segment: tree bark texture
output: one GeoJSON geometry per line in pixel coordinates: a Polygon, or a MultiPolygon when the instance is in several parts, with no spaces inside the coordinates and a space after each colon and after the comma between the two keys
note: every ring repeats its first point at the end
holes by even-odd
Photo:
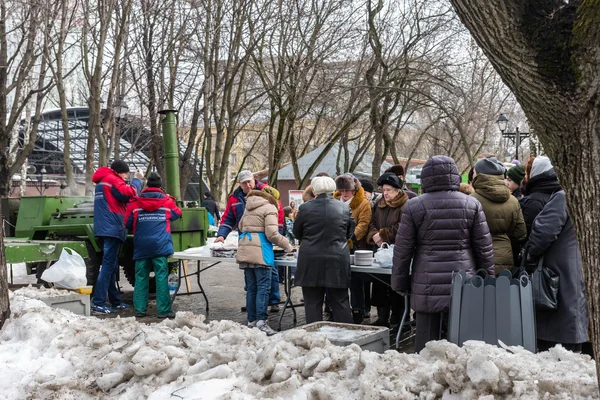
{"type": "Polygon", "coordinates": [[[5,255],[4,246],[4,242],[3,229],[0,229],[0,330],[6,321],[10,316],[10,308],[7,271],[5,255]]]}
{"type": "Polygon", "coordinates": [[[600,4],[594,0],[572,0],[567,4],[558,0],[505,0],[494,2],[483,2],[475,0],[451,0],[457,12],[504,81],[514,93],[554,165],[567,196],[570,214],[576,229],[582,257],[594,351],[596,355],[597,373],[600,380],[600,293],[600,235],[600,123],[600,4]]]}

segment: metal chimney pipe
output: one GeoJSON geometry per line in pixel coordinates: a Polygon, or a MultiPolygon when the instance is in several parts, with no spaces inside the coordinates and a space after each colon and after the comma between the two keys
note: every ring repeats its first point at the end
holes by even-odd
{"type": "Polygon", "coordinates": [[[179,154],[177,133],[176,124],[176,110],[162,110],[158,113],[164,116],[161,121],[164,147],[164,157],[167,177],[166,178],[166,192],[177,199],[181,200],[180,180],[179,169],[179,154]]]}

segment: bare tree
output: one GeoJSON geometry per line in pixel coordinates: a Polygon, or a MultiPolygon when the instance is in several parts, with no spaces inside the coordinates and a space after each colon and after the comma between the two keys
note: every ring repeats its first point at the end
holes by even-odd
{"type": "MultiPolygon", "coordinates": [[[[278,19],[272,18],[272,14],[265,14],[260,22],[267,28],[262,45],[253,54],[253,67],[267,93],[269,101],[265,111],[269,117],[268,124],[269,182],[276,184],[277,172],[288,152],[295,165],[297,154],[288,150],[296,148],[297,123],[307,117],[317,122],[323,111],[328,111],[318,99],[327,96],[333,85],[338,85],[339,79],[348,79],[348,62],[333,62],[333,55],[339,52],[349,54],[349,43],[355,43],[357,18],[347,2],[335,0],[321,2],[305,1],[290,2],[278,1],[273,3],[278,19]]],[[[299,180],[297,169],[294,173],[299,180]]]]}
{"type": "MultiPolygon", "coordinates": [[[[44,98],[53,85],[52,81],[46,81],[47,61],[43,54],[44,49],[51,44],[51,32],[54,21],[55,8],[53,3],[45,2],[24,2],[8,6],[3,0],[0,4],[0,111],[0,146],[2,150],[0,154],[0,197],[6,197],[9,192],[13,174],[19,171],[34,147],[44,98]],[[18,137],[18,131],[23,110],[29,105],[33,98],[35,108],[29,133],[28,142],[19,153],[9,160],[10,153],[18,137]]],[[[4,253],[3,236],[0,237],[0,327],[10,315],[5,257],[4,253]]]]}
{"type": "Polygon", "coordinates": [[[199,40],[203,40],[202,64],[206,81],[203,86],[205,106],[202,117],[206,144],[203,156],[208,167],[206,173],[214,198],[220,198],[226,185],[230,154],[234,140],[241,127],[255,115],[256,110],[251,107],[263,96],[263,91],[249,79],[249,59],[261,37],[261,33],[250,34],[251,25],[256,23],[254,19],[265,12],[264,8],[269,2],[257,3],[235,0],[210,0],[205,3],[206,20],[204,30],[199,35],[199,40]]]}
{"type": "MultiPolygon", "coordinates": [[[[69,191],[74,192],[76,188],[70,156],[70,139],[67,97],[64,78],[76,69],[79,63],[69,71],[64,71],[64,64],[63,60],[68,49],[65,49],[65,46],[69,47],[73,46],[67,44],[67,37],[73,25],[74,18],[78,8],[77,3],[73,4],[66,0],[58,0],[59,5],[56,10],[60,18],[60,24],[57,32],[53,32],[56,38],[56,45],[51,48],[47,47],[44,54],[48,59],[48,65],[54,78],[58,95],[61,114],[61,123],[64,137],[63,162],[67,185],[69,191]]],[[[56,18],[57,14],[52,17],[56,18]]]]}
{"type": "Polygon", "coordinates": [[[477,46],[472,42],[466,52],[464,62],[449,66],[439,71],[433,89],[424,94],[433,107],[438,108],[445,116],[435,137],[436,145],[444,148],[441,153],[450,155],[459,164],[465,159],[466,168],[473,168],[476,157],[488,144],[497,117],[505,105],[510,93],[501,81],[499,76],[477,46]]]}
{"type": "Polygon", "coordinates": [[[413,112],[423,106],[420,96],[422,91],[430,85],[431,76],[447,55],[453,35],[451,9],[443,3],[423,2],[414,0],[389,2],[368,0],[366,5],[368,26],[367,37],[372,53],[371,63],[365,74],[365,78],[369,93],[370,105],[369,115],[374,139],[374,155],[372,165],[372,177],[378,176],[380,167],[389,151],[397,161],[395,146],[398,136],[413,112]]]}
{"type": "Polygon", "coordinates": [[[97,7],[93,6],[90,0],[82,0],[83,11],[84,15],[95,15],[95,19],[87,19],[82,28],[81,54],[82,58],[84,75],[87,81],[90,95],[89,100],[89,117],[85,170],[86,185],[85,192],[90,195],[93,191],[92,178],[95,167],[94,163],[95,141],[99,143],[99,167],[107,164],[107,151],[102,130],[102,86],[104,74],[103,64],[106,50],[107,39],[113,16],[119,0],[102,0],[97,2],[97,7]]]}
{"type": "Polygon", "coordinates": [[[12,8],[7,8],[7,2],[0,2],[0,111],[0,149],[0,197],[8,196],[12,175],[19,171],[34,147],[44,98],[54,83],[46,80],[47,62],[42,55],[44,47],[50,44],[50,33],[53,21],[50,17],[53,9],[50,3],[36,2],[14,4],[12,8]],[[17,153],[15,149],[23,110],[32,99],[35,103],[35,110],[27,144],[17,153]]]}

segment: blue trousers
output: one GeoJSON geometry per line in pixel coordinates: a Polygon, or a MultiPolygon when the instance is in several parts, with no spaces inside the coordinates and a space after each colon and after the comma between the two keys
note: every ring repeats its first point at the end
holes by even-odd
{"type": "Polygon", "coordinates": [[[278,269],[277,267],[269,267],[271,270],[271,279],[270,294],[268,303],[269,305],[278,304],[281,300],[279,284],[279,280],[278,269]]]}
{"type": "Polygon", "coordinates": [[[104,306],[107,302],[107,294],[109,302],[112,306],[116,306],[122,303],[116,281],[118,270],[118,256],[121,243],[119,239],[108,237],[103,238],[103,257],[97,281],[94,288],[93,301],[93,305],[104,306]]]}
{"type": "Polygon", "coordinates": [[[268,316],[268,303],[271,285],[271,281],[272,273],[269,269],[273,270],[275,268],[269,267],[263,268],[244,268],[244,274],[245,282],[247,290],[246,295],[246,305],[248,322],[253,322],[258,320],[262,320],[266,321],[268,316]]]}

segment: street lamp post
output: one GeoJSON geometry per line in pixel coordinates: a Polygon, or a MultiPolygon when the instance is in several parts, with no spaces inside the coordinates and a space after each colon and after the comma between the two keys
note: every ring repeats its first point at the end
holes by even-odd
{"type": "Polygon", "coordinates": [[[511,143],[515,145],[515,159],[519,161],[519,148],[523,139],[528,139],[530,135],[530,132],[523,132],[519,131],[518,125],[515,129],[515,132],[507,132],[508,124],[508,118],[504,114],[500,114],[500,115],[496,121],[501,132],[503,137],[511,141],[511,143]]]}

